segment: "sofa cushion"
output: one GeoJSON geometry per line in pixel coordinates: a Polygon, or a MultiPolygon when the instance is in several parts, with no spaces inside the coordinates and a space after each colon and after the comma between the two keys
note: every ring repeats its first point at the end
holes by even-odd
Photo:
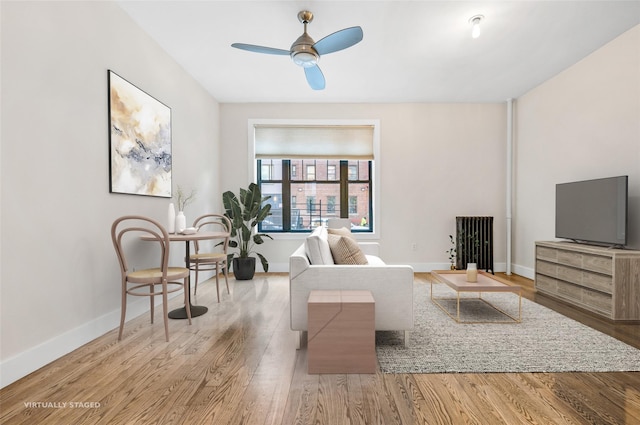
{"type": "Polygon", "coordinates": [[[348,237],[354,239],[355,239],[353,235],[350,230],[344,227],[340,228],[328,228],[327,231],[329,235],[335,235],[348,237]]]}
{"type": "Polygon", "coordinates": [[[312,234],[305,239],[305,250],[311,264],[314,265],[329,265],[334,264],[333,257],[327,239],[328,234],[326,229],[319,225],[312,233],[312,234]]]}
{"type": "Polygon", "coordinates": [[[379,257],[377,256],[364,254],[367,260],[369,265],[374,266],[384,266],[386,265],[383,260],[379,257]]]}
{"type": "Polygon", "coordinates": [[[368,264],[367,258],[360,249],[356,241],[351,237],[329,234],[328,237],[328,242],[333,258],[334,264],[341,264],[364,265],[368,264]]]}

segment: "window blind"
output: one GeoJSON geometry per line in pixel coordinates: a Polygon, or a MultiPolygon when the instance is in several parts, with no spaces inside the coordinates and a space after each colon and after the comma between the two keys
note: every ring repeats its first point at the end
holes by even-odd
{"type": "Polygon", "coordinates": [[[293,159],[302,158],[374,160],[374,125],[254,125],[255,155],[256,159],[279,158],[293,159]]]}

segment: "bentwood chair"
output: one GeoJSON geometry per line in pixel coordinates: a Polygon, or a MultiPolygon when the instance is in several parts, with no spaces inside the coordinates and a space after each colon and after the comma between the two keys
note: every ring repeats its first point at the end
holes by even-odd
{"type": "MultiPolygon", "coordinates": [[[[121,317],[118,341],[122,339],[123,330],[126,314],[127,296],[150,296],[151,323],[153,323],[154,315],[154,301],[156,295],[162,295],[163,312],[166,341],[169,342],[168,319],[168,294],[183,289],[185,297],[185,305],[188,305],[188,281],[190,270],[185,267],[169,267],[170,242],[168,233],[160,223],[150,218],[140,216],[131,215],[121,217],[115,220],[111,229],[112,240],[120,265],[122,281],[122,294],[121,317]],[[136,259],[145,258],[144,251],[132,248],[141,248],[153,250],[153,245],[159,248],[159,267],[140,269],[130,266],[134,253],[137,252],[136,259]],[[141,237],[145,237],[146,242],[141,241],[141,237]]],[[[189,324],[191,324],[190,308],[186,309],[189,324]]]]}
{"type": "Polygon", "coordinates": [[[204,271],[215,271],[216,286],[218,302],[220,302],[219,285],[219,273],[223,271],[228,295],[230,293],[228,282],[228,259],[227,255],[231,225],[230,218],[220,214],[206,214],[199,217],[194,221],[193,226],[200,231],[214,231],[226,233],[221,251],[205,250],[202,242],[194,241],[194,248],[195,253],[190,255],[189,261],[190,265],[190,269],[195,271],[195,275],[194,296],[197,290],[199,272],[204,271]]]}

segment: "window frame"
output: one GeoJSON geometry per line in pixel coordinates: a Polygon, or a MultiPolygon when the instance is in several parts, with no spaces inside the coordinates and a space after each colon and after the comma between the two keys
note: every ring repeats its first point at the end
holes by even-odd
{"type": "MultiPolygon", "coordinates": [[[[355,185],[360,185],[369,189],[372,185],[372,160],[359,160],[358,170],[365,165],[367,169],[367,179],[353,179],[353,175],[349,176],[345,173],[340,173],[340,178],[331,181],[328,176],[324,179],[308,180],[306,175],[303,180],[291,178],[295,160],[277,158],[282,168],[274,173],[272,168],[271,175],[281,175],[283,179],[276,179],[262,178],[263,161],[271,163],[275,159],[256,159],[256,168],[260,171],[256,182],[262,189],[264,185],[280,186],[281,208],[281,224],[282,230],[269,229],[271,233],[277,234],[290,233],[308,233],[313,229],[298,229],[292,225],[291,218],[293,210],[301,211],[312,220],[317,220],[321,223],[323,219],[331,217],[347,218],[358,214],[360,197],[350,192],[350,188],[355,185]],[[308,184],[315,186],[334,186],[336,195],[326,195],[326,198],[318,198],[317,194],[305,195],[304,205],[298,205],[297,193],[293,191],[294,187],[308,184]],[[339,210],[336,210],[335,206],[339,204],[339,210]]],[[[375,218],[373,211],[373,201],[370,191],[366,197],[367,224],[369,228],[365,230],[361,229],[354,229],[353,233],[364,234],[372,234],[375,218]]],[[[353,160],[339,160],[338,167],[344,172],[353,160]]],[[[316,160],[306,159],[304,161],[314,161],[315,165],[307,164],[318,170],[318,162],[325,159],[316,160]]],[[[268,231],[259,224],[258,231],[263,233],[268,231]]]]}
{"type": "MultiPolygon", "coordinates": [[[[373,127],[373,157],[370,170],[371,187],[370,200],[371,205],[370,210],[372,216],[367,218],[371,226],[371,231],[359,233],[357,238],[376,240],[380,238],[382,230],[380,218],[380,207],[382,199],[380,188],[380,175],[378,171],[384,162],[380,152],[380,121],[376,119],[247,119],[247,135],[248,153],[247,157],[248,167],[247,183],[256,182],[258,175],[254,134],[256,126],[277,126],[281,125],[310,126],[326,125],[333,126],[360,126],[365,125],[373,127]]],[[[274,232],[264,231],[278,241],[290,239],[299,240],[308,236],[308,232],[274,232]]],[[[282,178],[290,179],[290,175],[282,178]]],[[[299,176],[301,170],[296,170],[299,176]]]]}

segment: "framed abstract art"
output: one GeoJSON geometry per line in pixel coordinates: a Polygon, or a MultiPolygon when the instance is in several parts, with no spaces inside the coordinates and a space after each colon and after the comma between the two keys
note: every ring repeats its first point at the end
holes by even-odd
{"type": "Polygon", "coordinates": [[[171,109],[156,99],[130,83],[109,69],[108,73],[110,142],[110,192],[171,198],[172,184],[172,150],[171,109]]]}

